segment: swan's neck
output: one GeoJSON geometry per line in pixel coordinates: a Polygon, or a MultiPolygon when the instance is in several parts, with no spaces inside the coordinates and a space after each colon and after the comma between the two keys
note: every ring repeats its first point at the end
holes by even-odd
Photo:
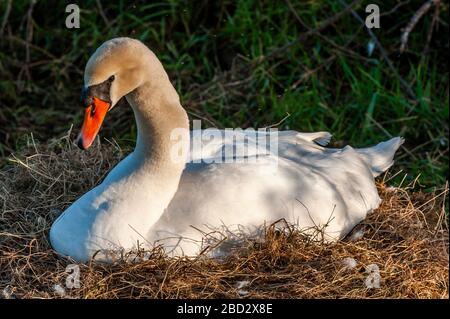
{"type": "Polygon", "coordinates": [[[189,146],[189,126],[187,114],[180,103],[178,95],[168,79],[157,84],[145,83],[126,96],[127,100],[130,104],[134,112],[137,128],[137,139],[134,153],[139,156],[143,160],[151,162],[152,167],[159,168],[170,166],[173,170],[177,167],[177,174],[180,168],[183,169],[185,163],[173,163],[170,157],[174,147],[181,142],[175,139],[171,135],[173,131],[179,132],[181,129],[185,131],[184,142],[189,146]]]}
{"type": "Polygon", "coordinates": [[[180,103],[178,95],[169,80],[165,73],[154,85],[147,81],[125,97],[133,109],[137,126],[137,138],[135,150],[132,155],[133,163],[129,176],[133,179],[133,186],[131,190],[140,202],[136,214],[144,214],[147,221],[153,223],[157,221],[174,196],[177,190],[182,172],[185,166],[185,161],[173,161],[173,148],[183,144],[186,150],[189,146],[189,124],[187,115],[180,103]],[[183,134],[183,138],[175,141],[171,135],[174,129],[183,134]]]}

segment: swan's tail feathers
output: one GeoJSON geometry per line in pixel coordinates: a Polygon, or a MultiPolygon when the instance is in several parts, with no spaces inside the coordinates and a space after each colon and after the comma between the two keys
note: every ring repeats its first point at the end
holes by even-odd
{"type": "Polygon", "coordinates": [[[402,137],[396,137],[386,141],[382,142],[372,147],[366,148],[357,149],[357,151],[364,159],[371,169],[373,175],[375,178],[392,166],[394,162],[393,159],[395,154],[399,147],[403,144],[404,140],[402,137]]]}
{"type": "Polygon", "coordinates": [[[297,133],[296,137],[302,139],[313,142],[321,146],[324,146],[328,145],[333,135],[328,132],[322,131],[321,132],[301,133],[297,133]]]}

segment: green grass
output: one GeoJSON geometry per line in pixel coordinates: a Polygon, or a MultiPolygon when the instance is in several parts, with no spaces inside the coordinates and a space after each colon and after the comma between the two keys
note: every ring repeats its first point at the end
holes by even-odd
{"type": "MultiPolygon", "coordinates": [[[[132,36],[148,44],[161,59],[192,118],[203,118],[220,127],[262,127],[284,120],[279,127],[308,131],[328,130],[333,133],[335,145],[367,146],[397,135],[405,136],[406,142],[393,171],[404,170],[393,182],[398,184],[407,172],[406,182],[420,175],[419,182],[427,189],[441,188],[448,176],[448,11],[448,2],[441,2],[439,30],[434,32],[426,54],[422,55],[433,15],[433,9],[420,20],[411,34],[406,53],[398,55],[402,30],[423,1],[411,1],[381,19],[381,29],[373,30],[387,52],[398,73],[410,86],[416,96],[415,100],[409,98],[396,75],[389,67],[377,47],[370,58],[365,52],[370,37],[358,21],[350,14],[344,15],[333,25],[261,61],[261,56],[266,56],[306,32],[286,2],[264,1],[241,1],[191,2],[178,0],[150,3],[135,1],[102,2],[103,11],[109,22],[103,19],[96,1],[84,1],[81,5],[81,28],[69,30],[64,27],[65,4],[58,1],[39,1],[32,9],[32,19],[26,18],[31,2],[17,0],[13,2],[0,45],[0,154],[3,158],[13,151],[20,149],[23,136],[32,132],[35,138],[43,142],[50,138],[61,136],[74,124],[74,132],[79,128],[82,114],[78,101],[84,66],[91,53],[105,40],[118,36],[132,36]],[[33,28],[27,71],[23,66],[27,59],[25,40],[27,36],[27,20],[33,28]]],[[[102,134],[108,138],[114,138],[122,145],[132,145],[135,134],[132,113],[127,105],[120,105],[109,115],[102,134]]],[[[343,9],[339,1],[291,1],[292,7],[305,24],[312,28],[343,9]]],[[[381,13],[391,11],[399,1],[380,1],[381,13]]],[[[365,5],[374,1],[366,1],[355,9],[364,18],[365,5]]],[[[8,2],[3,0],[0,4],[0,20],[8,2]]]]}

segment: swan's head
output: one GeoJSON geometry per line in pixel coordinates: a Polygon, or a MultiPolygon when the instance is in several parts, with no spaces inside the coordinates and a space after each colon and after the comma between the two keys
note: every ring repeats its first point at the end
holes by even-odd
{"type": "Polygon", "coordinates": [[[144,44],[137,40],[129,38],[115,38],[104,43],[97,49],[87,62],[84,75],[84,85],[81,99],[82,103],[85,108],[85,115],[83,125],[77,143],[81,149],[86,149],[91,145],[99,131],[107,112],[113,108],[120,98],[126,95],[138,87],[144,82],[148,80],[148,67],[151,63],[155,64],[155,59],[159,63],[155,56],[144,44]]]}

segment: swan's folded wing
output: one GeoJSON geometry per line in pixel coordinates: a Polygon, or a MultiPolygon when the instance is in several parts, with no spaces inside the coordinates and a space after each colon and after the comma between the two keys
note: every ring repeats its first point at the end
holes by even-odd
{"type": "Polygon", "coordinates": [[[210,128],[202,131],[197,130],[191,131],[191,147],[188,159],[194,162],[214,158],[222,158],[227,157],[227,154],[233,154],[232,157],[237,158],[252,156],[267,155],[273,151],[271,148],[275,145],[278,147],[278,153],[291,148],[294,145],[303,144],[314,143],[320,146],[325,146],[330,142],[332,135],[328,132],[313,132],[305,133],[292,130],[282,131],[273,131],[235,130],[227,133],[223,130],[210,128]],[[277,138],[277,143],[273,144],[273,138],[277,138]]]}
{"type": "Polygon", "coordinates": [[[331,133],[323,131],[319,132],[303,133],[297,133],[296,137],[305,140],[313,142],[321,146],[325,146],[328,145],[331,139],[332,135],[331,133]]]}

